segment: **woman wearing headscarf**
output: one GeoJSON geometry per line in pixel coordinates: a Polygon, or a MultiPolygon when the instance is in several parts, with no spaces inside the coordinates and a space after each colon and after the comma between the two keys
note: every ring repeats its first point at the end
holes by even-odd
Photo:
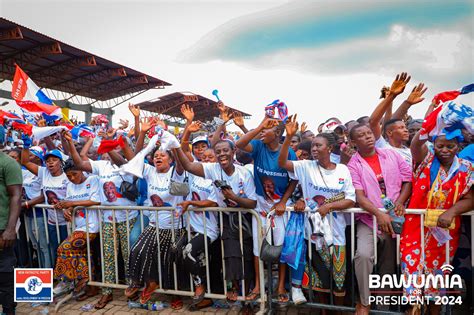
{"type": "MultiPolygon", "coordinates": [[[[402,272],[406,277],[410,275],[444,275],[441,267],[445,264],[449,264],[457,249],[461,230],[461,220],[460,215],[473,209],[473,191],[472,186],[474,179],[473,165],[468,161],[457,157],[460,138],[443,135],[437,136],[433,141],[433,153],[425,146],[427,140],[421,140],[419,131],[414,137],[411,144],[411,150],[414,162],[417,166],[413,178],[413,189],[411,198],[408,208],[415,209],[427,209],[425,216],[425,222],[421,222],[421,215],[406,215],[400,243],[402,272]],[[449,261],[446,261],[446,242],[449,238],[449,261]],[[425,238],[421,241],[421,229],[425,238]],[[424,243],[424,251],[421,247],[424,243]]],[[[424,288],[423,296],[439,296],[443,292],[429,285],[424,288]]],[[[409,296],[419,296],[419,291],[412,286],[404,292],[409,296]]],[[[430,314],[440,314],[441,306],[430,304],[430,314]]],[[[420,308],[418,304],[410,310],[415,314],[420,314],[420,308]]]]}

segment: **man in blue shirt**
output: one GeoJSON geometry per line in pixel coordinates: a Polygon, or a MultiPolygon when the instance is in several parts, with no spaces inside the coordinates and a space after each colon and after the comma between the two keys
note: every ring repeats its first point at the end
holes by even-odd
{"type": "MultiPolygon", "coordinates": [[[[276,214],[275,221],[275,225],[281,225],[280,233],[276,233],[276,228],[273,233],[273,245],[281,245],[284,238],[284,225],[283,221],[287,202],[291,196],[296,186],[297,182],[290,179],[286,170],[278,166],[278,158],[280,150],[280,139],[284,130],[284,124],[277,120],[267,117],[265,117],[261,124],[255,129],[250,131],[239,139],[236,143],[236,146],[243,151],[250,153],[254,161],[254,178],[257,196],[257,210],[261,215],[263,231],[266,232],[269,224],[266,222],[267,215],[270,211],[274,210],[276,214]]],[[[254,263],[256,271],[256,276],[255,287],[246,298],[247,301],[252,301],[258,298],[260,290],[259,285],[259,254],[258,233],[256,225],[256,220],[253,221],[254,255],[254,263]]],[[[288,295],[284,287],[286,266],[285,264],[280,264],[279,269],[279,281],[278,290],[279,300],[282,304],[288,302],[288,295]]],[[[289,160],[298,160],[295,153],[291,148],[288,157],[289,160]]]]}

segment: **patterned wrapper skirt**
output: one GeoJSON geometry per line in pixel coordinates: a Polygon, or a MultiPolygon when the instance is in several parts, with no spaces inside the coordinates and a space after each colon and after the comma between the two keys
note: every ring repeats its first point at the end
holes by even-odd
{"type": "Polygon", "coordinates": [[[346,245],[336,245],[332,246],[332,267],[331,265],[331,254],[328,247],[325,244],[320,250],[316,250],[314,244],[312,244],[312,268],[311,272],[308,264],[306,264],[302,285],[306,289],[312,288],[315,291],[327,293],[331,292],[330,288],[331,276],[331,268],[332,268],[333,294],[336,296],[345,296],[345,290],[344,285],[346,273],[346,245]]]}
{"type": "MultiPolygon", "coordinates": [[[[75,231],[65,239],[60,245],[57,250],[57,258],[56,265],[54,269],[54,278],[63,281],[69,281],[85,279],[89,278],[89,270],[87,256],[87,236],[85,232],[79,231],[75,231]]],[[[89,242],[92,242],[96,237],[98,233],[89,233],[89,242]]],[[[91,261],[91,268],[93,269],[92,260],[91,261]]],[[[93,255],[91,250],[90,254],[93,255]]]]}
{"type": "MultiPolygon", "coordinates": [[[[148,226],[142,233],[131,250],[129,258],[129,272],[128,276],[134,286],[142,286],[149,281],[154,281],[159,283],[158,265],[158,244],[156,227],[148,226]]],[[[172,229],[159,229],[158,235],[160,243],[160,250],[161,278],[163,289],[174,289],[174,273],[173,264],[166,264],[166,258],[169,249],[173,241],[172,229]]],[[[178,276],[178,284],[183,282],[189,286],[189,277],[181,277],[182,272],[177,272],[178,276]]],[[[179,236],[187,232],[185,229],[175,230],[175,237],[177,240],[179,236]]],[[[176,266],[177,271],[183,270],[183,266],[176,266]]]]}

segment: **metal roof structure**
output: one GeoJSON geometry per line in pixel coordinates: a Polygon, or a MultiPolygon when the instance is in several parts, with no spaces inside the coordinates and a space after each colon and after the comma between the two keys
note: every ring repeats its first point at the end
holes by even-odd
{"type": "MultiPolygon", "coordinates": [[[[136,105],[140,106],[140,109],[147,111],[161,114],[163,118],[172,123],[184,123],[184,118],[181,112],[181,106],[186,103],[193,108],[195,115],[195,119],[203,122],[212,120],[214,117],[219,117],[219,111],[217,106],[217,102],[200,95],[189,92],[175,92],[158,98],[153,100],[142,102],[136,105]]],[[[248,118],[252,115],[229,107],[231,112],[236,112],[241,114],[244,118],[248,118]]]]}
{"type": "Polygon", "coordinates": [[[66,100],[72,103],[80,104],[95,105],[102,108],[112,108],[150,89],[161,89],[172,84],[162,80],[116,63],[69,45],[0,17],[0,80],[12,80],[15,70],[15,64],[19,65],[31,78],[37,85],[45,89],[46,93],[54,100],[66,100]]]}

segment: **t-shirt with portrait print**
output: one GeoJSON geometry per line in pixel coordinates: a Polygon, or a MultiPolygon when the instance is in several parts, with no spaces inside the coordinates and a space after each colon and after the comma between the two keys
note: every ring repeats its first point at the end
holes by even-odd
{"type": "MultiPolygon", "coordinates": [[[[208,237],[213,241],[217,239],[219,231],[217,221],[217,212],[189,211],[190,224],[193,230],[194,231],[204,235],[204,222],[206,225],[206,232],[208,237]]],[[[212,201],[217,203],[216,191],[213,186],[213,181],[209,179],[205,179],[201,177],[190,174],[189,179],[190,194],[188,196],[187,200],[199,201],[204,200],[212,201]]]]}
{"type": "MultiPolygon", "coordinates": [[[[66,200],[75,201],[81,201],[88,200],[96,202],[100,202],[99,190],[99,178],[93,174],[92,176],[88,176],[84,182],[76,185],[71,182],[68,183],[67,187],[66,200]]],[[[98,215],[97,210],[88,210],[80,209],[75,212],[74,221],[74,231],[79,231],[93,233],[97,233],[99,229],[98,215]]]]}
{"type": "MultiPolygon", "coordinates": [[[[108,206],[136,206],[135,202],[127,199],[120,194],[120,187],[123,181],[133,182],[133,177],[129,175],[120,176],[119,172],[119,168],[111,163],[110,161],[95,161],[89,160],[92,167],[92,174],[99,176],[99,188],[101,205],[108,206]]],[[[103,210],[102,215],[104,222],[110,223],[113,222],[114,214],[115,212],[115,222],[123,222],[127,220],[127,211],[123,210],[103,210]]],[[[135,210],[128,210],[128,220],[135,218],[139,213],[135,210]]]]}
{"type": "MultiPolygon", "coordinates": [[[[332,170],[328,170],[318,166],[317,161],[311,160],[303,160],[301,161],[293,161],[294,173],[289,173],[291,178],[299,181],[301,185],[306,205],[311,208],[311,204],[315,206],[313,210],[317,210],[328,199],[340,193],[344,193],[344,199],[348,199],[355,202],[355,189],[352,183],[352,179],[348,168],[342,164],[336,164],[336,168],[332,170]]],[[[331,212],[333,224],[334,245],[345,245],[345,235],[346,219],[343,213],[331,212]]],[[[312,234],[311,227],[307,219],[305,227],[307,237],[312,234]]]]}
{"type": "MultiPolygon", "coordinates": [[[[177,182],[184,182],[184,173],[180,175],[171,168],[165,173],[158,173],[155,167],[150,165],[146,164],[143,173],[143,177],[147,182],[148,186],[147,193],[147,198],[145,202],[145,206],[162,207],[175,207],[176,205],[184,200],[182,196],[175,196],[170,194],[169,187],[172,179],[177,182]]],[[[169,229],[173,228],[173,221],[174,223],[174,228],[179,228],[181,225],[181,218],[175,218],[173,212],[174,211],[158,211],[158,227],[162,229],[169,229]]],[[[156,215],[155,211],[146,211],[143,213],[150,218],[150,226],[156,226],[156,215]]]]}
{"type": "MultiPolygon", "coordinates": [[[[48,169],[45,167],[38,167],[38,177],[41,182],[43,192],[46,204],[53,205],[59,201],[64,200],[66,196],[66,188],[69,181],[64,171],[60,176],[52,176],[48,169]]],[[[48,224],[54,225],[56,222],[60,225],[67,225],[62,210],[48,209],[48,224]]]]}

